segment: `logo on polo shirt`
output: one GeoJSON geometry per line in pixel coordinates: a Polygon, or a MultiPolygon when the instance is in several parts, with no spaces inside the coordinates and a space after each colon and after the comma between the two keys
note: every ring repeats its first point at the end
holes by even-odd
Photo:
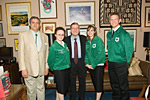
{"type": "Polygon", "coordinates": [[[117,43],[119,41],[119,37],[116,37],[115,40],[117,43]]]}
{"type": "Polygon", "coordinates": [[[64,52],[63,48],[62,50],[58,50],[58,53],[63,54],[64,52]]]}
{"type": "Polygon", "coordinates": [[[96,48],[96,44],[93,44],[92,47],[95,48],[96,48]]]}

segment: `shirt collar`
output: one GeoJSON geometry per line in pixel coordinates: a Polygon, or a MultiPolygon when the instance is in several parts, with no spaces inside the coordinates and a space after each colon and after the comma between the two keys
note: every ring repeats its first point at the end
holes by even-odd
{"type": "MultiPolygon", "coordinates": [[[[64,47],[64,42],[62,40],[62,46],[64,47]]],[[[61,43],[60,42],[56,40],[60,45],[61,45],[61,43]]]]}
{"type": "Polygon", "coordinates": [[[34,36],[35,34],[39,35],[39,30],[36,34],[32,29],[31,31],[34,36]]]}
{"type": "MultiPolygon", "coordinates": [[[[75,39],[71,34],[71,39],[74,40],[75,39]]],[[[76,38],[77,41],[79,38],[79,34],[76,38]]]]}
{"type": "Polygon", "coordinates": [[[114,29],[112,30],[116,31],[120,26],[121,25],[118,26],[114,29]]]}

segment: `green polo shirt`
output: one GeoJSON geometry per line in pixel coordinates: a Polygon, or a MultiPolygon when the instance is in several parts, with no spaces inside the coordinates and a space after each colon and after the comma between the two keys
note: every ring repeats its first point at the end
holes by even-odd
{"type": "Polygon", "coordinates": [[[112,28],[109,32],[108,30],[107,37],[108,53],[108,60],[112,62],[116,62],[121,63],[128,62],[126,63],[130,64],[130,59],[131,61],[132,54],[134,50],[133,44],[133,40],[131,38],[129,33],[126,30],[125,31],[121,25],[114,33],[113,38],[112,36],[112,28]]]}
{"type": "Polygon", "coordinates": [[[49,48],[49,54],[47,62],[48,62],[49,67],[52,71],[55,70],[62,70],[68,68],[70,68],[70,57],[69,50],[66,44],[64,42],[64,47],[61,45],[55,40],[53,45],[49,48]]]}
{"type": "Polygon", "coordinates": [[[104,44],[101,38],[97,36],[95,36],[93,40],[92,39],[91,43],[89,39],[86,43],[86,48],[85,61],[85,65],[88,64],[92,66],[92,68],[94,68],[99,64],[105,63],[106,61],[105,49],[104,44]]]}

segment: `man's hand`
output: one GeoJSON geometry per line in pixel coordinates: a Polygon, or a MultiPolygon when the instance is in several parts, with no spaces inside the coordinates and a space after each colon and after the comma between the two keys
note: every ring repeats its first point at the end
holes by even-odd
{"type": "Polygon", "coordinates": [[[46,68],[45,71],[45,76],[48,75],[49,69],[50,68],[46,68]]]}
{"type": "Polygon", "coordinates": [[[92,66],[88,64],[85,66],[90,69],[94,70],[94,68],[92,68],[92,66]]]}
{"type": "Polygon", "coordinates": [[[22,70],[22,75],[24,78],[28,78],[28,74],[27,70],[22,70]]]}

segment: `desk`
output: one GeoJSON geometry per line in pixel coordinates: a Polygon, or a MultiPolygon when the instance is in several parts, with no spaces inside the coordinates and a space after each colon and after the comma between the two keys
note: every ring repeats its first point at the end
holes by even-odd
{"type": "Polygon", "coordinates": [[[24,85],[22,84],[12,84],[10,93],[6,96],[6,100],[22,100],[22,96],[24,91],[24,85]]]}

